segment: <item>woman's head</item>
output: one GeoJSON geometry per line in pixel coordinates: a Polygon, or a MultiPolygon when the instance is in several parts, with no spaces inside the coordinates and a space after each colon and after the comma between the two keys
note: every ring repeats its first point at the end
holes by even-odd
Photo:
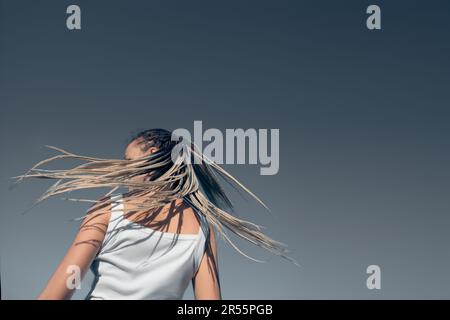
{"type": "MultiPolygon", "coordinates": [[[[173,148],[179,143],[183,143],[188,152],[192,170],[187,170],[188,166],[180,167],[179,173],[185,173],[188,175],[195,175],[198,185],[202,187],[208,199],[215,205],[224,209],[232,209],[232,204],[226,195],[223,189],[218,182],[214,174],[204,160],[198,163],[192,160],[198,152],[193,143],[184,140],[180,137],[174,136],[170,131],[163,129],[149,129],[140,132],[132,136],[125,150],[124,159],[129,160],[135,160],[143,157],[147,157],[147,161],[151,161],[151,155],[156,153],[168,158],[169,154],[172,157],[168,164],[157,169],[152,170],[131,178],[132,181],[139,182],[147,181],[158,178],[172,167],[176,161],[173,157],[176,153],[172,153],[173,148]]],[[[186,149],[180,148],[181,151],[186,149]]]]}
{"type": "Polygon", "coordinates": [[[132,136],[125,151],[125,159],[128,153],[132,157],[136,158],[140,156],[144,156],[157,151],[166,153],[171,151],[174,146],[176,145],[176,141],[172,141],[172,135],[170,131],[163,129],[158,128],[156,129],[150,129],[138,132],[138,133],[132,136]]]}
{"type": "MultiPolygon", "coordinates": [[[[176,143],[171,140],[171,133],[164,129],[148,129],[140,132],[132,136],[124,151],[124,160],[134,160],[146,157],[156,153],[163,154],[169,154],[176,143]]],[[[164,170],[169,168],[169,164],[163,168],[153,169],[130,178],[131,181],[136,182],[142,182],[155,179],[162,174],[164,170]]]]}

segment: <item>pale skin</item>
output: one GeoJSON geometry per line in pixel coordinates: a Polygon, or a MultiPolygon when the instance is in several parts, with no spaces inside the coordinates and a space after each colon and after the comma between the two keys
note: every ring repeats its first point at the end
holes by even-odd
{"type": "MultiPolygon", "coordinates": [[[[76,290],[67,285],[73,278],[72,266],[77,266],[81,273],[81,279],[86,274],[96,255],[105,236],[110,216],[110,205],[92,212],[83,222],[77,234],[66,254],[49,280],[45,288],[38,297],[39,300],[49,300],[70,299],[76,290]]],[[[198,234],[200,225],[192,209],[178,198],[175,202],[162,207],[155,218],[149,223],[149,227],[155,228],[155,225],[162,225],[161,231],[172,233],[189,234],[198,234]],[[178,218],[182,215],[181,226],[178,218]]],[[[217,273],[212,270],[211,264],[218,266],[216,238],[213,230],[211,227],[210,246],[210,254],[204,253],[198,270],[192,279],[195,300],[215,300],[222,299],[218,283],[217,273]]],[[[138,145],[137,141],[133,141],[126,147],[124,159],[135,159],[156,151],[153,147],[149,149],[144,153],[138,145]]],[[[127,217],[128,219],[138,221],[139,213],[127,217]]],[[[132,179],[145,179],[142,175],[132,179]]],[[[131,208],[131,204],[124,203],[125,207],[131,208]]]]}

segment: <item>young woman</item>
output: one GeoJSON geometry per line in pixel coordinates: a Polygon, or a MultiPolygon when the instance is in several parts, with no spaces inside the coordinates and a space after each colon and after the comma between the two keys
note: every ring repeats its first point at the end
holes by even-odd
{"type": "Polygon", "coordinates": [[[101,187],[113,188],[105,196],[96,201],[83,199],[72,200],[94,202],[83,219],[80,229],[68,251],[38,298],[43,299],[69,299],[78,287],[71,282],[77,272],[82,279],[90,267],[96,277],[86,299],[181,299],[188,285],[192,281],[195,299],[222,299],[218,270],[218,260],[216,240],[216,232],[242,254],[248,257],[235,246],[225,233],[224,227],[240,237],[296,263],[293,259],[285,255],[288,251],[284,244],[273,240],[262,233],[259,225],[235,217],[225,210],[232,210],[232,204],[219,183],[219,177],[245,191],[264,205],[258,198],[219,166],[205,158],[193,145],[175,137],[169,131],[161,129],[152,129],[143,131],[132,137],[125,150],[124,159],[103,159],[81,156],[50,146],[64,154],[41,161],[25,174],[17,177],[19,181],[32,177],[58,180],[35,204],[55,195],[76,190],[101,187]],[[81,159],[88,162],[66,170],[49,170],[37,169],[43,164],[61,158],[81,159]],[[127,187],[129,192],[121,193],[115,192],[120,187],[127,187]]]}

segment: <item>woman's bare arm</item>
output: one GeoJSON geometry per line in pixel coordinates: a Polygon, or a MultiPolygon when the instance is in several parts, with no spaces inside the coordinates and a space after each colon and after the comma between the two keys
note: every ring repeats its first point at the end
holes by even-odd
{"type": "Polygon", "coordinates": [[[207,245],[207,249],[204,254],[201,261],[199,268],[196,274],[193,279],[194,294],[196,300],[222,300],[220,289],[218,270],[217,247],[214,230],[215,229],[211,228],[209,245],[207,245]]]}
{"type": "Polygon", "coordinates": [[[109,206],[105,207],[89,214],[84,220],[80,227],[79,231],[70,247],[54,273],[48,282],[45,288],[38,297],[39,300],[49,300],[70,299],[76,289],[70,282],[74,277],[74,272],[78,272],[81,280],[86,273],[102,244],[108,225],[110,214],[109,206]]]}

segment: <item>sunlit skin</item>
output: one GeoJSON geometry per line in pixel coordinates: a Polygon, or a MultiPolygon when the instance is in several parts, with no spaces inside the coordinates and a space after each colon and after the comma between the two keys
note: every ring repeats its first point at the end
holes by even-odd
{"type": "MultiPolygon", "coordinates": [[[[38,298],[43,300],[70,299],[76,290],[68,287],[67,282],[72,274],[67,272],[73,265],[78,266],[82,277],[86,274],[97,253],[105,236],[110,217],[111,204],[109,206],[91,213],[81,224],[80,229],[67,252],[38,298]]],[[[157,215],[144,225],[164,232],[186,234],[195,234],[199,232],[200,225],[192,209],[182,199],[178,199],[156,211],[157,215]]],[[[218,283],[214,273],[208,265],[209,259],[214,259],[217,266],[217,248],[215,234],[211,228],[210,244],[212,253],[209,257],[204,254],[198,270],[192,279],[195,299],[200,300],[221,299],[218,283]]],[[[145,152],[142,151],[136,139],[128,145],[124,154],[124,159],[133,160],[157,151],[153,146],[145,152]]],[[[137,212],[125,218],[138,222],[142,220],[142,213],[137,212]]],[[[124,199],[124,211],[132,209],[133,205],[124,199]]],[[[142,181],[147,178],[145,174],[131,178],[136,181],[142,181]]]]}
{"type": "MultiPolygon", "coordinates": [[[[140,148],[139,143],[142,139],[137,139],[133,141],[127,146],[127,147],[125,151],[124,158],[126,160],[132,160],[147,156],[148,155],[155,152],[158,149],[154,147],[151,147],[145,152],[140,148]]],[[[143,182],[148,177],[145,175],[141,175],[130,178],[130,181],[139,182],[143,182]]],[[[131,190],[131,188],[128,189],[131,190]]]]}

